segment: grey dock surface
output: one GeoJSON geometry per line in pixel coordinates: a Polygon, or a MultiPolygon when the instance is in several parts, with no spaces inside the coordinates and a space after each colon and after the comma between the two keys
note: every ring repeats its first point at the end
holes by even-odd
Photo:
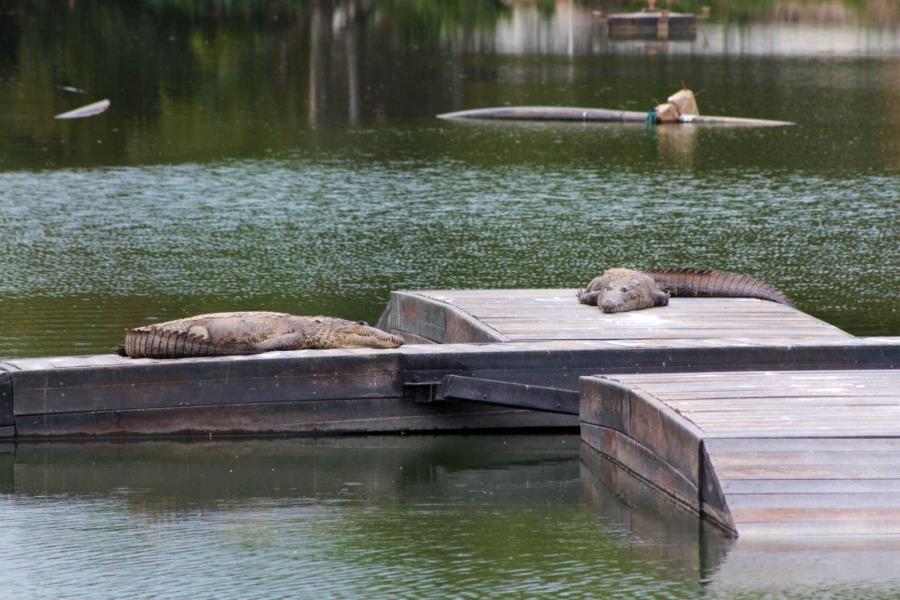
{"type": "Polygon", "coordinates": [[[734,533],[749,537],[846,536],[900,535],[900,372],[893,370],[769,371],[611,375],[583,378],[581,400],[582,441],[590,448],[603,454],[661,491],[734,533]]]}
{"type": "Polygon", "coordinates": [[[670,343],[676,341],[692,346],[732,344],[737,345],[782,345],[836,342],[854,343],[858,339],[837,328],[789,306],[752,298],[671,298],[669,306],[607,315],[595,307],[577,303],[575,289],[498,289],[494,290],[438,290],[393,292],[388,307],[379,324],[383,328],[416,340],[439,343],[500,342],[520,342],[558,340],[616,340],[650,348],[660,342],[670,343]]]}

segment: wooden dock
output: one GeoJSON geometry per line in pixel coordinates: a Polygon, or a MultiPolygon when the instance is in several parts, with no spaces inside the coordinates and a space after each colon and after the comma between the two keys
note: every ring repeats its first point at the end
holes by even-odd
{"type": "Polygon", "coordinates": [[[851,370],[823,371],[770,371],[612,375],[583,378],[581,398],[582,442],[644,479],[652,486],[728,530],[741,536],[788,537],[815,535],[844,536],[900,535],[900,370],[851,370]]]}
{"type": "Polygon", "coordinates": [[[313,350],[177,360],[128,359],[112,355],[11,360],[0,364],[0,436],[26,438],[97,436],[319,435],[402,432],[578,427],[579,377],[601,374],[720,371],[725,370],[895,368],[900,345],[859,339],[790,307],[754,299],[672,299],[671,306],[611,315],[576,302],[574,289],[555,290],[494,290],[394,292],[379,325],[405,336],[410,344],[395,350],[313,350]]]}
{"type": "Polygon", "coordinates": [[[519,405],[493,406],[472,400],[494,400],[496,395],[520,397],[526,385],[533,395],[569,393],[577,408],[579,377],[602,373],[653,373],[673,371],[852,368],[859,365],[888,369],[900,363],[900,344],[869,343],[852,339],[813,344],[734,345],[731,341],[695,340],[691,343],[641,340],[595,340],[473,344],[411,344],[395,350],[331,350],[272,352],[260,355],[168,360],[128,359],[114,355],[25,359],[0,362],[0,436],[26,438],[105,436],[317,435],[539,428],[578,427],[578,415],[530,411],[519,405]],[[465,377],[481,386],[476,398],[443,394],[449,377],[465,377]]]}
{"type": "Polygon", "coordinates": [[[435,290],[394,292],[378,325],[408,340],[400,349],[313,350],[177,360],[130,359],[112,355],[24,359],[0,362],[0,437],[31,440],[87,437],[281,435],[319,435],[557,428],[580,429],[585,448],[610,459],[670,498],[732,533],[767,536],[815,533],[900,534],[900,424],[900,339],[859,339],[796,309],[763,300],[735,298],[673,298],[666,307],[610,315],[577,302],[574,289],[541,290],[435,290]]]}
{"type": "Polygon", "coordinates": [[[575,289],[439,290],[393,292],[379,326],[414,341],[438,343],[505,342],[527,342],[557,340],[614,340],[633,347],[652,347],[660,343],[678,343],[685,346],[721,345],[725,343],[736,346],[809,344],[826,342],[855,343],[856,338],[837,328],[789,306],[751,298],[672,298],[668,306],[645,310],[610,314],[577,302],[575,289]]]}

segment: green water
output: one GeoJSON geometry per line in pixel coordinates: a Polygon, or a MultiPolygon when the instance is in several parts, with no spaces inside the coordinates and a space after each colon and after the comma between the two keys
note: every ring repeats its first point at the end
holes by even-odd
{"type": "Polygon", "coordinates": [[[858,335],[899,335],[900,193],[900,40],[896,14],[847,3],[843,23],[781,24],[743,9],[720,4],[693,41],[613,41],[601,34],[587,4],[508,7],[435,2],[221,4],[213,2],[177,2],[5,5],[0,73],[0,249],[0,358],[109,352],[127,327],[215,310],[270,309],[376,320],[392,288],[580,286],[607,266],[700,266],[752,273],[783,288],[803,310],[858,335]],[[638,125],[481,125],[445,123],[433,117],[443,111],[506,104],[563,104],[644,110],[679,87],[683,79],[696,90],[704,113],[795,120],[794,129],[646,128],[638,125]],[[93,119],[61,122],[51,116],[101,98],[110,98],[112,109],[93,119]],[[59,86],[83,88],[84,94],[65,93],[59,86]]]}
{"type": "Polygon", "coordinates": [[[0,501],[4,566],[6,589],[14,594],[67,588],[73,597],[92,589],[135,598],[151,592],[194,597],[224,592],[235,597],[313,597],[394,594],[406,597],[546,593],[590,594],[639,592],[677,596],[699,589],[700,553],[697,539],[683,548],[632,532],[627,523],[634,511],[607,493],[585,490],[580,477],[578,436],[510,436],[503,439],[417,436],[340,440],[113,444],[21,446],[8,466],[7,497],[0,501]],[[122,573],[111,568],[118,557],[128,561],[122,573]],[[67,534],[59,535],[59,519],[65,519],[67,534]]]}
{"type": "Polygon", "coordinates": [[[731,541],[678,508],[662,503],[644,487],[579,446],[579,436],[509,435],[501,437],[426,436],[289,440],[109,443],[19,445],[14,454],[0,454],[0,552],[5,596],[36,598],[134,598],[433,597],[536,596],[666,598],[803,597],[896,597],[900,590],[900,541],[830,538],[813,544],[793,539],[731,541]]]}
{"type": "MultiPolygon", "coordinates": [[[[108,1],[36,2],[0,1],[0,358],[108,352],[129,326],[216,310],[268,309],[376,320],[392,288],[579,286],[608,266],[703,266],[751,273],[782,287],[801,309],[858,335],[899,335],[900,229],[900,8],[891,2],[716,2],[693,40],[612,40],[591,14],[634,8],[625,3],[411,1],[325,2],[108,1]],[[703,113],[796,121],[791,129],[659,128],[625,125],[447,123],[433,118],[440,112],[506,104],[555,104],[646,110],[685,81],[697,92],[703,113]],[[103,98],[112,100],[110,111],[90,119],[62,123],[51,116],[103,98]]],[[[897,548],[890,545],[762,546],[701,536],[696,521],[637,505],[598,484],[574,437],[462,438],[178,444],[25,446],[5,456],[0,571],[9,591],[33,597],[363,596],[572,595],[622,596],[897,595],[897,548]]]]}

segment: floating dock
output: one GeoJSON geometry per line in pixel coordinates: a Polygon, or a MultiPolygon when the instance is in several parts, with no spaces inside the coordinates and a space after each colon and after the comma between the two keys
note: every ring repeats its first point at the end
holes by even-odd
{"type": "Polygon", "coordinates": [[[21,438],[128,436],[390,433],[405,431],[472,430],[578,427],[579,377],[599,374],[774,369],[893,368],[900,346],[859,339],[790,307],[756,299],[673,298],[668,307],[611,315],[577,302],[574,289],[532,290],[403,291],[393,293],[379,326],[404,336],[409,344],[396,350],[315,350],[176,360],[132,359],[112,355],[11,360],[0,364],[0,435],[21,438]]]}
{"type": "MultiPolygon", "coordinates": [[[[647,112],[573,107],[541,106],[509,106],[466,110],[441,114],[437,118],[448,120],[536,121],[597,122],[615,122],[646,123],[647,112]]],[[[743,127],[778,127],[795,126],[796,123],[783,121],[747,118],[705,115],[684,115],[675,123],[658,125],[662,126],[680,124],[707,125],[743,127]]]]}
{"type": "Polygon", "coordinates": [[[261,355],[169,360],[128,359],[113,355],[14,360],[0,365],[0,435],[19,439],[94,436],[137,436],[312,435],[551,428],[578,428],[579,377],[608,373],[652,373],[674,371],[853,368],[859,366],[890,368],[900,361],[900,346],[849,340],[828,343],[798,344],[773,338],[771,345],[736,345],[730,341],[568,340],[522,343],[460,344],[411,344],[395,350],[332,350],[272,352],[261,355]],[[554,403],[536,412],[545,398],[554,403]],[[529,397],[538,405],[522,404],[529,397]]]}
{"type": "Polygon", "coordinates": [[[404,432],[581,429],[584,448],[628,470],[658,491],[731,533],[768,535],[819,532],[900,534],[900,409],[900,339],[858,338],[792,307],[749,298],[672,298],[666,307],[610,315],[577,302],[575,289],[497,290],[394,291],[378,326],[404,337],[408,344],[398,349],[313,350],[177,360],[132,359],[111,355],[25,359],[0,362],[0,437],[18,440],[103,437],[372,434],[404,432]]]}
{"type": "Polygon", "coordinates": [[[773,371],[615,375],[583,378],[580,408],[583,442],[689,508],[735,534],[754,537],[845,536],[900,535],[900,372],[893,370],[773,371]]]}
{"type": "Polygon", "coordinates": [[[572,301],[573,290],[446,290],[395,292],[380,325],[400,335],[441,344],[482,341],[527,347],[537,344],[608,344],[653,352],[668,347],[669,359],[651,364],[604,364],[606,375],[582,376],[579,396],[565,394],[571,382],[560,377],[534,377],[528,386],[510,384],[510,375],[488,372],[444,376],[437,396],[563,413],[578,412],[586,453],[597,452],[658,491],[733,534],[754,537],[792,537],[814,535],[900,535],[900,371],[900,345],[887,340],[861,340],[793,308],[762,300],[739,298],[672,298],[667,308],[611,314],[572,301]]]}

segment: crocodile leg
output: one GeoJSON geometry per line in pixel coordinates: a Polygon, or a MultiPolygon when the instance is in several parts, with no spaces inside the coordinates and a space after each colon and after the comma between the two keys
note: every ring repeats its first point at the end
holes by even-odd
{"type": "Polygon", "coordinates": [[[655,306],[667,306],[669,302],[669,294],[664,291],[653,291],[651,293],[653,300],[655,306]]]}
{"type": "Polygon", "coordinates": [[[580,303],[593,306],[597,306],[597,299],[602,292],[603,291],[594,291],[588,292],[583,290],[578,293],[578,299],[580,303]]]}
{"type": "Polygon", "coordinates": [[[205,340],[209,338],[209,331],[205,326],[195,325],[189,328],[188,333],[195,336],[205,340]]]}
{"type": "Polygon", "coordinates": [[[280,350],[295,350],[304,349],[304,335],[301,333],[289,333],[267,339],[254,345],[260,352],[264,352],[280,350]]]}

